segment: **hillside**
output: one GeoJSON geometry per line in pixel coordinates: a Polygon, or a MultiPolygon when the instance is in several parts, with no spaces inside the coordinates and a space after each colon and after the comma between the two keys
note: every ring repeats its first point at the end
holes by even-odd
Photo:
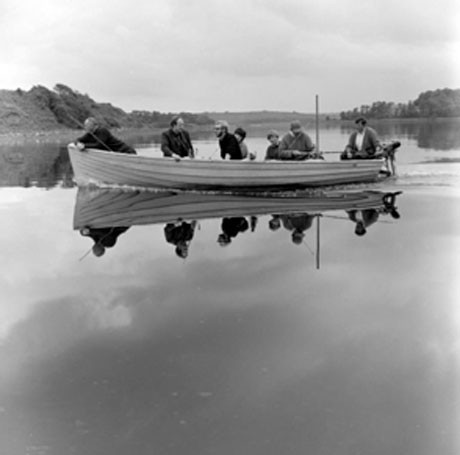
{"type": "MultiPolygon", "coordinates": [[[[0,90],[0,134],[36,131],[55,131],[81,128],[82,124],[87,117],[91,116],[95,117],[107,126],[117,128],[166,127],[174,113],[162,113],[155,111],[135,111],[128,113],[109,103],[101,103],[97,102],[87,95],[78,92],[62,84],[58,84],[51,90],[42,86],[35,86],[28,91],[18,89],[14,91],[8,90],[0,90]]],[[[203,114],[180,113],[188,124],[195,125],[209,125],[213,123],[212,119],[203,114]]]]}
{"type": "MultiPolygon", "coordinates": [[[[180,114],[188,126],[192,128],[209,128],[216,119],[226,120],[232,125],[238,125],[248,127],[265,127],[269,125],[287,125],[293,120],[299,120],[304,124],[313,124],[316,115],[296,112],[261,111],[243,112],[163,113],[156,111],[135,110],[129,113],[109,103],[103,103],[97,102],[86,94],[82,94],[63,84],[58,84],[51,90],[38,84],[28,91],[20,90],[0,90],[0,135],[18,134],[40,132],[58,132],[62,134],[68,131],[81,128],[82,124],[87,117],[91,116],[95,117],[108,127],[115,128],[166,128],[173,114],[180,114]]],[[[337,114],[321,114],[320,119],[339,119],[337,114]]]]}

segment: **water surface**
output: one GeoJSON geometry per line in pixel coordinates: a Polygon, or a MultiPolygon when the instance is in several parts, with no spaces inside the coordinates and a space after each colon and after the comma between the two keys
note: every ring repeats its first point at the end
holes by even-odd
{"type": "MultiPolygon", "coordinates": [[[[454,455],[459,453],[459,287],[456,279],[459,269],[459,154],[458,129],[447,129],[438,145],[437,127],[430,136],[423,124],[416,127],[383,126],[381,135],[404,143],[397,155],[399,178],[374,186],[353,186],[352,190],[402,191],[395,201],[400,218],[382,213],[362,237],[355,234],[356,224],[345,210],[323,212],[321,217],[314,217],[300,244],[294,243],[289,223],[273,224],[274,214],[241,213],[229,224],[220,217],[196,220],[186,259],[176,255],[176,244],[168,242],[164,223],[129,226],[99,258],[92,253],[93,240],[72,228],[77,194],[62,144],[33,148],[1,149],[10,161],[2,169],[0,245],[3,261],[0,283],[0,453],[11,454],[245,454],[357,454],[454,455]],[[231,227],[230,243],[217,241],[231,227]],[[13,156],[24,156],[22,163],[13,163],[13,156]]],[[[349,132],[336,127],[320,130],[324,150],[339,150],[349,132]]],[[[212,154],[215,141],[210,137],[195,140],[202,154],[212,154]]],[[[267,143],[262,136],[247,141],[260,157],[267,143]]],[[[138,141],[142,153],[157,153],[157,142],[138,141]]]]}

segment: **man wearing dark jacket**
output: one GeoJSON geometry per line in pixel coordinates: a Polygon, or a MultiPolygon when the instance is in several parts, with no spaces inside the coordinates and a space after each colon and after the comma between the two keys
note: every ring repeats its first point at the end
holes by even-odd
{"type": "Polygon", "coordinates": [[[91,116],[84,121],[84,128],[86,134],[77,139],[76,142],[77,147],[82,151],[86,148],[91,148],[129,154],[136,154],[136,151],[131,147],[111,134],[107,128],[100,126],[96,119],[91,116]]]}
{"type": "Polygon", "coordinates": [[[221,158],[225,159],[228,154],[230,160],[239,160],[243,159],[242,153],[237,138],[233,134],[229,133],[229,124],[225,121],[218,121],[215,125],[215,132],[218,139],[219,143],[221,158]]]}
{"type": "Polygon", "coordinates": [[[162,133],[161,142],[161,149],[165,157],[170,157],[177,155],[180,157],[187,157],[194,158],[194,153],[193,148],[189,133],[184,128],[184,122],[182,118],[178,116],[172,118],[170,124],[170,128],[166,131],[162,133]]]}

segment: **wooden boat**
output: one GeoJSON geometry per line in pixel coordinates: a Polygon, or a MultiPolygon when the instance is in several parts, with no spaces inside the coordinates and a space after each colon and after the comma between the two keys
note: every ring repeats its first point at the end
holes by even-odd
{"type": "Polygon", "coordinates": [[[363,210],[371,208],[392,209],[397,193],[386,193],[379,191],[357,191],[351,192],[329,191],[318,191],[306,194],[297,193],[263,197],[226,194],[221,193],[215,194],[191,192],[153,191],[133,191],[111,188],[79,188],[76,199],[73,224],[75,229],[81,229],[85,227],[98,228],[143,225],[173,222],[179,220],[194,220],[238,216],[292,213],[304,213],[315,214],[339,210],[363,210]]]}
{"type": "Polygon", "coordinates": [[[216,190],[221,191],[290,189],[376,181],[383,175],[380,173],[385,159],[336,161],[317,160],[299,161],[236,161],[193,159],[182,159],[151,157],[108,152],[89,148],[82,152],[70,143],[68,150],[74,173],[74,178],[79,186],[94,184],[123,185],[133,187],[192,190],[216,190]]]}

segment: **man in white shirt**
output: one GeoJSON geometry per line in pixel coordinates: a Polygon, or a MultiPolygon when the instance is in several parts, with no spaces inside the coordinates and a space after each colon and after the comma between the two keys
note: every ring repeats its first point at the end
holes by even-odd
{"type": "Polygon", "coordinates": [[[356,130],[350,135],[348,143],[344,151],[341,156],[341,159],[371,159],[375,157],[377,150],[381,148],[380,142],[379,142],[376,131],[367,125],[367,121],[363,116],[355,120],[356,130]]]}

